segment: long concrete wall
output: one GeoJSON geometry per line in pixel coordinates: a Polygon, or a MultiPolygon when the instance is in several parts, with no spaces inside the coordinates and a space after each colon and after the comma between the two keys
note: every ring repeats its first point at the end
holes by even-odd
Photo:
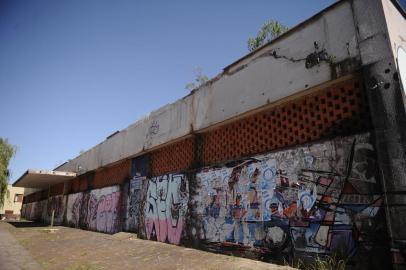
{"type": "MultiPolygon", "coordinates": [[[[23,214],[26,219],[46,219],[51,209],[56,208],[56,213],[65,213],[63,225],[109,233],[125,230],[135,232],[142,238],[174,244],[190,245],[213,251],[270,260],[282,260],[294,255],[303,258],[339,252],[357,263],[384,267],[386,258],[370,256],[387,252],[386,245],[386,228],[384,219],[383,200],[377,172],[374,148],[369,133],[365,133],[301,146],[235,161],[229,166],[222,165],[202,168],[195,172],[181,172],[149,178],[134,171],[132,180],[122,185],[54,197],[48,201],[40,201],[24,205],[23,214]],[[369,262],[364,260],[368,256],[369,262]]],[[[60,214],[55,215],[60,220],[60,214]]]]}

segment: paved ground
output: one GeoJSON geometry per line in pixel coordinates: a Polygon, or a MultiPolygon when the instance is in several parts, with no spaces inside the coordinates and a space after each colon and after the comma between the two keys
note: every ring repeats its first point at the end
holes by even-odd
{"type": "Polygon", "coordinates": [[[17,270],[21,269],[32,270],[39,270],[43,269],[32,257],[29,252],[20,245],[15,238],[11,235],[9,231],[3,228],[3,225],[0,229],[0,270],[17,270]]]}
{"type": "Polygon", "coordinates": [[[32,270],[41,269],[38,263],[45,269],[65,269],[69,270],[84,269],[88,270],[101,269],[191,269],[210,269],[233,270],[237,269],[246,270],[257,270],[292,269],[287,267],[274,265],[257,261],[241,258],[222,255],[151,241],[137,239],[134,234],[122,233],[111,235],[63,227],[54,227],[59,230],[52,232],[48,232],[45,227],[37,227],[23,226],[15,227],[5,222],[0,222],[0,270],[23,269],[32,270]]]}

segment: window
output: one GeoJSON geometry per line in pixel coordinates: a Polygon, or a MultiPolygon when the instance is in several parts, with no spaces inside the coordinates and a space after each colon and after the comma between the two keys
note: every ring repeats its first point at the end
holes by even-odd
{"type": "Polygon", "coordinates": [[[23,200],[23,194],[15,194],[14,201],[15,202],[22,202],[23,200]]]}

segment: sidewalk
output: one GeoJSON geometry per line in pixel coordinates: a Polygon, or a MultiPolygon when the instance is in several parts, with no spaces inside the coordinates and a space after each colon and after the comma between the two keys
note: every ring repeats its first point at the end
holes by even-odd
{"type": "Polygon", "coordinates": [[[27,250],[19,244],[15,238],[11,235],[9,231],[2,226],[0,226],[0,270],[42,270],[43,268],[35,261],[27,250]]]}
{"type": "MultiPolygon", "coordinates": [[[[15,262],[25,263],[32,262],[32,255],[45,270],[56,269],[75,270],[118,269],[145,269],[164,270],[168,269],[207,270],[269,270],[292,269],[291,268],[238,257],[228,256],[152,241],[137,239],[135,234],[127,233],[120,233],[112,235],[64,227],[53,227],[59,230],[52,233],[45,232],[44,227],[19,226],[15,227],[8,223],[0,222],[0,240],[5,236],[10,244],[5,244],[1,249],[1,254],[10,247],[13,251],[8,251],[7,267],[12,267],[15,262]],[[18,243],[25,247],[23,249],[18,243]],[[31,255],[27,254],[27,250],[31,255]]],[[[0,268],[1,269],[40,269],[36,263],[36,268],[0,268]]],[[[0,257],[2,263],[4,257],[0,257]]]]}

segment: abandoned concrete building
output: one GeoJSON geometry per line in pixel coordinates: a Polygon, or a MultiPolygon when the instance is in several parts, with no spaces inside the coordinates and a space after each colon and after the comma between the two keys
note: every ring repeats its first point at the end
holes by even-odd
{"type": "Polygon", "coordinates": [[[315,15],[274,40],[229,65],[216,77],[176,102],[162,107],[125,129],[115,133],[96,146],[51,171],[28,171],[13,184],[18,187],[35,188],[34,192],[23,197],[22,217],[49,222],[53,214],[55,224],[109,233],[124,231],[137,233],[140,238],[271,261],[295,258],[308,258],[338,253],[344,255],[354,269],[405,269],[406,235],[406,139],[405,110],[406,52],[406,14],[401,2],[394,0],[341,0],[315,15]]]}

